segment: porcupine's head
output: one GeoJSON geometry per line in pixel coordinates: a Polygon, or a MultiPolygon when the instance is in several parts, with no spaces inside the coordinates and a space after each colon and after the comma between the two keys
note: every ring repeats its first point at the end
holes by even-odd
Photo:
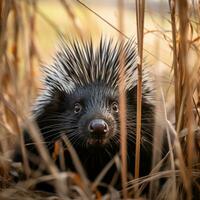
{"type": "MultiPolygon", "coordinates": [[[[96,49],[91,41],[87,42],[82,42],[74,41],[68,43],[63,41],[54,59],[53,64],[45,68],[44,89],[39,97],[35,107],[34,113],[45,140],[51,141],[55,141],[63,134],[67,135],[73,145],[85,148],[102,148],[112,143],[119,146],[119,134],[120,130],[119,113],[119,93],[118,88],[119,78],[120,52],[122,48],[124,53],[125,75],[125,87],[127,99],[127,120],[128,140],[134,143],[135,139],[136,120],[137,66],[137,54],[135,41],[132,40],[125,42],[123,46],[120,44],[111,40],[101,39],[99,44],[96,49]]],[[[149,100],[151,86],[148,82],[145,73],[143,75],[143,94],[142,103],[143,109],[142,130],[147,137],[141,139],[148,140],[152,132],[154,120],[153,107],[149,100]]]]}

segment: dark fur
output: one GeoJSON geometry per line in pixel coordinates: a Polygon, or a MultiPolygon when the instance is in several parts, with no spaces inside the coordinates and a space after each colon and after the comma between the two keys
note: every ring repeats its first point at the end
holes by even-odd
{"type": "MultiPolygon", "coordinates": [[[[53,145],[56,140],[60,138],[61,134],[66,134],[74,147],[90,180],[94,180],[96,177],[106,165],[116,154],[119,154],[120,146],[120,131],[119,112],[114,112],[111,108],[112,102],[118,103],[119,99],[118,86],[117,88],[118,80],[117,73],[119,69],[119,59],[120,45],[116,45],[111,49],[111,42],[101,41],[100,46],[95,55],[92,44],[83,44],[83,49],[76,43],[71,44],[71,47],[63,46],[68,56],[62,54],[63,51],[59,52],[55,59],[55,63],[60,62],[68,75],[75,79],[81,79],[81,83],[75,81],[75,88],[68,92],[59,87],[59,81],[53,80],[52,75],[48,77],[50,66],[47,71],[45,78],[45,85],[51,85],[48,101],[42,104],[43,99],[37,104],[33,112],[35,118],[50,154],[51,156],[54,150],[53,145]],[[88,133],[87,126],[90,121],[97,118],[105,119],[110,129],[109,138],[105,139],[105,144],[89,144],[87,140],[92,136],[88,133]],[[95,69],[100,71],[93,80],[86,81],[84,77],[85,72],[90,78],[95,69]],[[74,113],[74,106],[77,102],[82,105],[82,109],[80,113],[74,113]],[[80,68],[82,63],[85,64],[85,71],[81,74],[78,68],[80,68]],[[101,70],[106,73],[102,81],[100,77],[101,70]],[[111,74],[110,82],[106,83],[105,78],[110,75],[111,74]],[[77,74],[74,73],[73,68],[78,71],[77,74]],[[69,63],[70,57],[74,63],[69,63]],[[93,66],[93,72],[90,70],[90,66],[93,66]],[[87,55],[80,55],[85,51],[87,55]]],[[[142,108],[142,132],[141,147],[140,170],[140,176],[147,175],[150,171],[151,167],[152,147],[154,124],[154,105],[149,101],[148,96],[151,95],[151,90],[143,89],[142,108]]],[[[128,136],[127,143],[128,155],[127,155],[129,175],[134,175],[135,155],[136,125],[137,89],[136,80],[129,80],[125,83],[131,86],[126,88],[127,106],[127,126],[128,136]]],[[[125,61],[127,69],[129,77],[136,71],[136,65],[135,61],[136,52],[134,44],[128,41],[125,47],[125,61]]],[[[66,165],[69,170],[76,171],[69,152],[65,150],[65,159],[66,165]]],[[[114,165],[106,175],[103,181],[109,184],[116,171],[116,167],[114,165]]],[[[37,151],[33,145],[26,148],[33,154],[38,155],[37,151]]],[[[25,132],[25,143],[32,142],[27,132],[25,132]]],[[[17,152],[15,156],[15,161],[21,161],[21,153],[17,152]]],[[[148,84],[148,80],[143,81],[143,88],[148,84]]],[[[37,168],[37,166],[31,162],[31,168],[37,168]]],[[[71,84],[67,79],[63,84],[71,84]]],[[[120,178],[116,184],[120,187],[120,178]]],[[[54,64],[54,69],[59,70],[54,64]]],[[[59,168],[59,161],[56,162],[59,168]]]]}

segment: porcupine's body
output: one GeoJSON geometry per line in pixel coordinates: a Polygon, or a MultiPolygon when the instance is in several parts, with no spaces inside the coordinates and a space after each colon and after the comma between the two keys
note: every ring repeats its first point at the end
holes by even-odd
{"type": "MultiPolygon", "coordinates": [[[[94,180],[96,177],[106,165],[120,150],[120,133],[119,110],[118,106],[119,96],[118,86],[119,80],[119,59],[121,50],[123,48],[125,65],[125,86],[127,101],[127,130],[128,134],[127,143],[128,157],[127,155],[128,165],[128,173],[133,175],[134,170],[135,156],[136,124],[136,110],[137,102],[136,98],[137,90],[137,56],[136,47],[134,41],[128,41],[123,45],[102,39],[95,51],[92,42],[85,43],[71,42],[68,46],[65,42],[55,56],[53,64],[45,68],[44,88],[35,105],[33,112],[35,118],[51,156],[54,150],[53,146],[56,140],[60,138],[62,134],[66,135],[75,149],[90,180],[94,180]]],[[[143,75],[142,110],[142,118],[140,172],[140,176],[146,175],[150,172],[152,152],[152,140],[154,125],[154,105],[151,103],[152,89],[144,70],[143,75]]],[[[117,171],[114,164],[102,181],[109,184],[115,172],[117,171]]],[[[69,170],[76,171],[71,159],[70,155],[66,150],[65,155],[66,166],[69,170]]],[[[33,147],[28,147],[31,152],[37,154],[33,147]]],[[[31,142],[30,137],[26,136],[26,143],[31,142]]],[[[16,160],[19,160],[20,155],[16,155],[16,160]]]]}

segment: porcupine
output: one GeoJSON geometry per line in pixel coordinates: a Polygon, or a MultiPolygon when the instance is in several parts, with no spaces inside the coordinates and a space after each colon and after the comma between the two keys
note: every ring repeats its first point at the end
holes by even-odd
{"type": "MultiPolygon", "coordinates": [[[[119,82],[120,58],[120,53],[123,52],[124,59],[126,107],[127,107],[127,154],[128,175],[134,175],[135,155],[136,127],[137,87],[137,48],[134,40],[128,40],[123,45],[119,42],[115,42],[111,39],[101,39],[96,49],[92,41],[72,41],[68,43],[63,40],[55,56],[51,65],[44,67],[44,87],[34,106],[33,115],[43,137],[51,156],[54,150],[53,145],[64,133],[75,149],[79,157],[83,167],[89,179],[93,181],[101,171],[116,154],[120,154],[120,135],[119,104],[119,90],[118,86],[119,82]]],[[[140,176],[147,175],[150,171],[151,166],[153,133],[154,125],[154,111],[155,107],[152,101],[152,86],[144,67],[143,73],[142,92],[141,144],[140,163],[140,176]]],[[[117,169],[114,164],[104,177],[103,182],[109,184],[117,169]]],[[[76,171],[69,152],[65,150],[65,160],[67,168],[72,171],[76,171]]],[[[29,143],[32,141],[27,132],[25,134],[25,143],[29,143]]],[[[21,161],[21,153],[18,151],[15,156],[15,161],[21,161]]],[[[38,154],[30,144],[27,148],[32,154],[38,154]]],[[[38,168],[35,165],[31,168],[38,168]]]]}

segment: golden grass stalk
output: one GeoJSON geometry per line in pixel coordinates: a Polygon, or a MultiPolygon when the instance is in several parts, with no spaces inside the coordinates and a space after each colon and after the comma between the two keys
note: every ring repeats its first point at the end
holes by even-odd
{"type": "MultiPolygon", "coordinates": [[[[186,127],[188,132],[187,141],[187,157],[188,171],[185,165],[180,146],[178,152],[180,165],[180,169],[182,173],[183,183],[187,193],[187,198],[190,199],[192,198],[191,189],[192,160],[193,160],[192,152],[194,148],[193,135],[193,115],[192,111],[193,99],[192,94],[193,96],[192,90],[193,92],[192,77],[190,76],[189,69],[188,55],[189,51],[189,21],[188,12],[189,14],[188,5],[188,0],[181,1],[177,1],[178,5],[179,27],[179,31],[180,37],[178,53],[179,60],[178,65],[175,64],[178,58],[174,57],[175,89],[175,94],[177,95],[175,103],[176,110],[177,124],[176,128],[177,130],[177,135],[184,128],[186,127]],[[177,69],[178,66],[178,71],[177,69]]],[[[172,22],[173,32],[175,32],[175,22],[172,22]]],[[[173,53],[174,51],[174,56],[176,56],[176,48],[174,45],[173,53]]],[[[172,15],[172,20],[176,20],[175,19],[172,15]]],[[[173,36],[173,40],[175,40],[175,36],[173,36]]],[[[178,141],[176,142],[179,147],[178,141]]],[[[172,34],[175,35],[175,33],[172,34]]]]}
{"type": "Polygon", "coordinates": [[[29,80],[29,84],[28,82],[29,87],[29,91],[32,91],[33,86],[35,81],[34,68],[34,58],[37,54],[36,51],[35,38],[36,20],[36,15],[37,1],[31,1],[30,4],[31,6],[26,5],[26,13],[28,17],[29,30],[28,37],[30,37],[29,44],[28,43],[29,49],[30,67],[29,80]]]}
{"type": "Polygon", "coordinates": [[[136,9],[137,29],[137,34],[138,46],[139,62],[137,68],[138,66],[138,73],[137,92],[137,106],[136,133],[136,146],[135,165],[135,178],[137,178],[139,177],[140,159],[140,152],[141,132],[141,127],[142,107],[142,73],[143,53],[143,46],[144,26],[144,18],[145,4],[145,0],[140,1],[136,0],[136,9]]]}
{"type": "MultiPolygon", "coordinates": [[[[175,122],[179,121],[178,120],[179,113],[180,107],[180,99],[178,82],[179,78],[178,66],[177,49],[177,37],[176,20],[176,4],[175,0],[170,0],[169,3],[171,19],[172,33],[173,51],[173,62],[174,76],[174,80],[175,88],[174,86],[175,98],[175,103],[176,101],[175,108],[175,122]]],[[[176,126],[177,128],[177,123],[176,126]]]]}
{"type": "Polygon", "coordinates": [[[172,170],[172,175],[171,173],[172,179],[172,190],[170,194],[169,193],[169,197],[173,199],[177,199],[176,182],[176,173],[175,162],[175,158],[173,150],[173,147],[172,142],[173,144],[172,135],[170,133],[170,128],[169,130],[168,124],[170,124],[169,119],[168,121],[166,106],[164,96],[164,94],[162,90],[161,92],[163,104],[163,107],[165,122],[167,137],[169,147],[170,161],[170,167],[172,170]]]}
{"type": "MultiPolygon", "coordinates": [[[[126,104],[125,85],[125,72],[124,68],[125,64],[123,48],[121,48],[119,60],[119,107],[120,111],[119,115],[120,121],[120,141],[121,145],[120,148],[122,164],[122,171],[121,175],[122,183],[122,187],[123,191],[122,191],[124,200],[125,199],[127,199],[127,191],[126,187],[127,181],[127,137],[126,118],[127,120],[126,113],[126,104]]],[[[118,20],[120,33],[124,31],[124,4],[123,0],[118,0],[118,5],[119,18],[118,20]]],[[[119,33],[119,42],[120,40],[122,47],[124,44],[124,40],[123,35],[119,33]]]]}

